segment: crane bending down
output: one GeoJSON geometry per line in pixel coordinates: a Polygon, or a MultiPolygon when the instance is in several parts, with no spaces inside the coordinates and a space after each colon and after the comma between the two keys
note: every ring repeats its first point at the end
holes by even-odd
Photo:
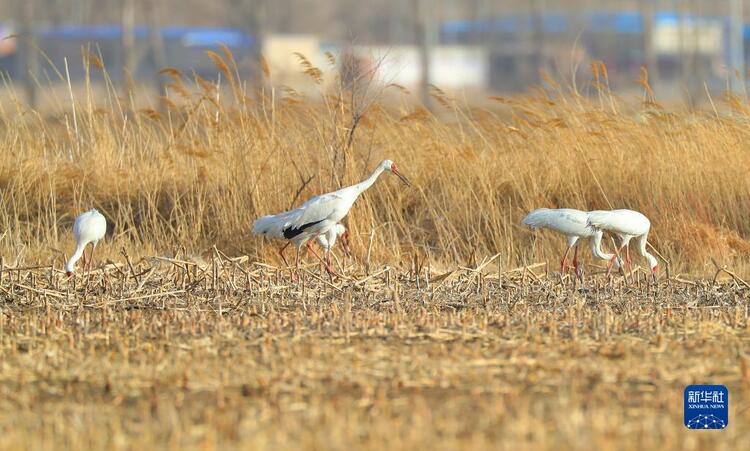
{"type": "Polygon", "coordinates": [[[93,263],[94,251],[99,241],[105,237],[107,224],[105,218],[97,209],[92,209],[77,216],[73,228],[73,234],[76,241],[76,248],[74,253],[65,264],[66,275],[69,277],[73,274],[76,262],[83,256],[84,260],[84,271],[88,263],[89,270],[93,263]],[[88,261],[85,254],[85,248],[90,242],[92,245],[92,249],[88,261]]]}
{"type": "MultiPolygon", "coordinates": [[[[363,192],[372,186],[381,174],[387,170],[400,178],[408,187],[412,184],[398,170],[395,163],[390,160],[383,160],[369,177],[360,183],[329,193],[313,197],[295,209],[275,215],[264,216],[256,220],[253,226],[252,233],[256,235],[263,235],[290,240],[297,246],[297,256],[295,266],[299,266],[299,249],[303,244],[317,256],[311,246],[312,239],[324,234],[337,225],[348,213],[354,203],[363,192]]],[[[326,263],[326,270],[332,274],[332,267],[326,263]]]]}
{"type": "Polygon", "coordinates": [[[346,254],[350,256],[351,252],[349,242],[349,233],[344,225],[339,223],[325,233],[317,236],[317,242],[325,250],[325,261],[326,265],[331,266],[331,252],[336,242],[338,236],[342,237],[341,238],[342,245],[346,254]]]}
{"type": "Polygon", "coordinates": [[[619,267],[619,262],[615,259],[615,255],[603,252],[601,246],[602,232],[588,227],[588,213],[580,210],[563,208],[557,209],[540,208],[531,212],[523,219],[522,223],[534,229],[545,228],[555,231],[566,236],[567,240],[567,247],[561,259],[560,268],[560,273],[564,274],[567,260],[570,250],[574,247],[573,264],[577,276],[582,277],[577,257],[578,249],[577,244],[580,238],[592,237],[591,248],[593,255],[600,259],[609,261],[619,267]]]}
{"type": "Polygon", "coordinates": [[[658,260],[651,254],[647,250],[647,239],[651,224],[648,218],[640,212],[624,209],[608,211],[593,211],[589,213],[588,220],[588,224],[591,229],[600,231],[605,230],[619,237],[619,253],[625,248],[625,261],[628,265],[628,270],[632,272],[632,262],[629,253],[629,243],[631,239],[636,238],[638,246],[638,250],[641,255],[646,258],[649,264],[653,280],[656,281],[656,277],[658,266],[658,260]]]}

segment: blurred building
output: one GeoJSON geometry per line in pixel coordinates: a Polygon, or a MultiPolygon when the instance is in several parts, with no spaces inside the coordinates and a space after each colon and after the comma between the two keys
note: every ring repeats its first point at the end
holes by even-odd
{"type": "MultiPolygon", "coordinates": [[[[233,52],[241,77],[258,81],[259,55],[264,55],[270,69],[270,83],[278,86],[304,84],[308,80],[303,76],[297,51],[313,64],[334,71],[324,52],[330,51],[339,58],[337,63],[345,79],[357,78],[356,72],[376,71],[380,80],[412,89],[425,82],[423,70],[428,67],[428,82],[446,90],[481,90],[517,92],[542,82],[541,72],[547,72],[555,79],[570,80],[571,75],[590,78],[587,69],[593,61],[603,61],[607,67],[609,80],[614,88],[635,87],[643,65],[648,66],[651,83],[685,87],[702,91],[703,83],[720,88],[726,86],[730,56],[730,23],[726,16],[693,15],[686,12],[663,11],[571,10],[565,11],[526,7],[503,10],[496,8],[478,9],[473,19],[437,20],[437,14],[428,21],[407,14],[411,9],[403,5],[392,14],[404,13],[389,22],[385,16],[374,22],[378,32],[371,42],[345,43],[324,38],[325,32],[298,34],[263,30],[263,21],[249,22],[239,18],[232,22],[236,27],[159,27],[157,34],[142,26],[133,28],[134,41],[131,59],[135,79],[152,77],[163,66],[173,67],[187,74],[195,73],[214,80],[218,71],[205,51],[220,51],[223,44],[233,52]],[[422,34],[430,38],[420,44],[419,27],[429,27],[422,34]],[[161,50],[158,56],[155,50],[154,36],[158,37],[161,50]]],[[[74,81],[85,76],[80,52],[84,49],[100,57],[112,80],[121,80],[124,62],[122,26],[105,25],[48,25],[32,28],[36,43],[46,56],[39,59],[39,70],[53,74],[49,62],[59,70],[67,57],[70,76],[74,81]]],[[[19,54],[23,50],[15,38],[2,39],[14,33],[14,26],[0,22],[0,71],[15,80],[28,80],[28,70],[19,54]]],[[[750,27],[744,27],[745,50],[750,49],[750,27]]],[[[346,13],[343,24],[357,23],[354,16],[346,13]]],[[[91,72],[95,79],[102,74],[91,72]]]]}
{"type": "MultiPolygon", "coordinates": [[[[727,75],[723,68],[728,57],[728,22],[723,18],[681,16],[671,12],[657,12],[652,19],[653,28],[648,34],[644,28],[645,19],[640,12],[587,11],[573,14],[547,13],[503,16],[491,19],[470,21],[460,20],[443,23],[440,30],[441,42],[453,45],[480,46],[487,49],[489,88],[503,91],[519,91],[532,84],[541,82],[540,69],[553,74],[568,73],[576,66],[588,67],[588,63],[598,59],[607,65],[609,78],[614,82],[634,83],[638,79],[640,68],[646,64],[646,53],[650,50],[655,54],[657,68],[651,68],[663,82],[680,78],[687,66],[692,75],[699,73],[707,83],[720,83],[727,75]]],[[[750,38],[750,27],[746,34],[750,38]]]]}
{"type": "MultiPolygon", "coordinates": [[[[451,90],[467,89],[472,90],[482,90],[488,87],[488,54],[485,49],[477,47],[458,45],[439,45],[432,48],[430,52],[429,77],[430,83],[442,89],[451,90]]],[[[380,82],[387,84],[396,84],[411,90],[417,89],[423,75],[420,60],[420,50],[418,46],[356,46],[351,49],[352,53],[361,61],[361,70],[375,72],[380,82]]]]}

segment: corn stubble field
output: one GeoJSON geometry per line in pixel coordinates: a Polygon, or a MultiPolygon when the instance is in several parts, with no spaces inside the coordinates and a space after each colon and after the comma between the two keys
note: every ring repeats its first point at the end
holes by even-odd
{"type": "MultiPolygon", "coordinates": [[[[592,75],[593,95],[583,96],[548,81],[548,89],[519,98],[495,98],[498,109],[468,108],[435,89],[435,114],[411,105],[401,87],[356,83],[354,89],[318,86],[326,95],[316,102],[289,88],[249,93],[234,73],[232,56],[210,54],[223,73],[224,88],[166,69],[170,93],[148,109],[108,88],[105,96],[91,90],[54,98],[58,113],[32,111],[20,101],[2,104],[0,250],[0,448],[141,448],[155,444],[175,448],[480,448],[699,449],[708,446],[740,448],[750,440],[750,320],[749,316],[750,228],[747,143],[750,112],[745,98],[726,97],[707,110],[667,110],[655,102],[644,79],[644,103],[618,98],[606,90],[606,71],[596,65],[592,75]],[[639,268],[627,284],[620,275],[608,279],[587,254],[586,280],[576,283],[553,272],[564,242],[550,233],[533,234],[518,225],[525,212],[537,207],[632,208],[652,219],[650,241],[667,262],[655,286],[639,268]],[[255,216],[282,211],[314,195],[360,180],[383,158],[392,158],[415,185],[408,190],[387,174],[357,202],[349,218],[355,257],[337,263],[338,277],[330,277],[309,257],[296,283],[276,253],[277,245],[249,235],[255,216]],[[730,389],[730,425],[725,431],[693,432],[682,427],[682,392],[688,383],[723,383],[730,389]],[[74,248],[69,231],[76,213],[94,206],[108,218],[108,237],[97,249],[98,265],[92,272],[65,279],[61,262],[74,248]]],[[[302,60],[312,84],[322,83],[322,71],[302,60]]],[[[97,59],[89,55],[84,62],[107,78],[97,59]]]]}

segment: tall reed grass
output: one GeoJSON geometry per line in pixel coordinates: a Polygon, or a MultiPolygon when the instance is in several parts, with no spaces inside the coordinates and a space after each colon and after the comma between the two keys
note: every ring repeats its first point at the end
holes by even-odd
{"type": "MultiPolygon", "coordinates": [[[[138,107],[132,94],[120,97],[111,82],[100,96],[87,82],[84,93],[56,99],[60,108],[52,116],[29,108],[17,99],[0,110],[0,193],[2,197],[0,249],[8,264],[59,261],[72,246],[69,230],[75,214],[91,207],[99,208],[111,224],[103,254],[116,261],[122,248],[141,254],[185,252],[198,253],[215,245],[226,252],[276,261],[275,250],[249,232],[254,217],[287,209],[314,195],[363,179],[382,158],[392,158],[415,185],[407,190],[394,178],[384,177],[358,201],[347,220],[359,259],[369,253],[374,263],[397,264],[428,256],[434,262],[465,263],[499,251],[504,267],[557,258],[564,240],[548,233],[534,235],[518,224],[528,210],[543,206],[588,209],[629,208],[641,211],[652,219],[651,243],[670,260],[673,270],[703,275],[714,270],[711,260],[750,273],[750,200],[749,108],[746,99],[731,97],[716,103],[721,110],[668,110],[656,103],[646,84],[643,99],[620,99],[606,88],[606,72],[597,66],[592,81],[598,95],[586,98],[547,79],[547,88],[516,98],[492,98],[496,108],[472,108],[435,88],[436,108],[433,112],[412,104],[402,88],[367,82],[323,84],[323,71],[302,57],[303,68],[322,94],[313,99],[290,88],[266,88],[251,92],[239,77],[232,54],[211,53],[210,57],[222,73],[222,85],[169,68],[161,72],[170,79],[166,93],[149,108],[138,107]]],[[[106,71],[89,56],[87,68],[106,71]]]]}

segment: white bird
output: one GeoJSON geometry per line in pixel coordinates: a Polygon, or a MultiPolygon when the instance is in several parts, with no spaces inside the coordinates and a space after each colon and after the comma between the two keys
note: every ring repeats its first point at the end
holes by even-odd
{"type": "Polygon", "coordinates": [[[65,264],[66,276],[71,277],[74,271],[75,264],[83,255],[84,259],[84,269],[87,263],[85,253],[86,246],[91,242],[92,248],[88,262],[89,268],[91,267],[95,249],[99,241],[103,239],[106,233],[107,226],[105,217],[96,209],[92,209],[77,216],[73,228],[73,234],[76,241],[76,248],[74,253],[65,264]]]}
{"type": "Polygon", "coordinates": [[[347,256],[351,253],[349,243],[349,234],[345,226],[339,223],[325,233],[317,236],[317,242],[325,250],[325,256],[326,264],[330,266],[331,264],[331,251],[335,244],[338,236],[342,237],[341,238],[342,245],[347,256]]]}
{"type": "Polygon", "coordinates": [[[588,220],[588,225],[594,230],[604,230],[618,236],[619,240],[620,252],[625,248],[625,260],[628,264],[629,270],[632,270],[632,262],[629,253],[629,243],[631,239],[636,238],[638,246],[638,250],[641,255],[647,259],[653,279],[656,280],[656,276],[658,265],[658,260],[651,254],[647,250],[647,239],[651,224],[648,218],[640,212],[624,209],[608,211],[593,211],[589,213],[588,220]]]}
{"type": "MultiPolygon", "coordinates": [[[[294,244],[297,252],[294,266],[298,266],[299,254],[300,249],[312,236],[304,232],[292,237],[287,237],[285,233],[285,229],[298,212],[295,209],[290,211],[276,215],[269,215],[258,218],[253,224],[252,233],[255,235],[263,235],[272,238],[282,239],[288,242],[278,250],[279,254],[287,267],[288,263],[284,255],[284,251],[290,243],[294,244]]],[[[310,248],[310,249],[320,260],[320,257],[310,248]]]]}
{"type": "MultiPolygon", "coordinates": [[[[290,239],[285,238],[284,233],[284,226],[288,223],[290,215],[284,213],[277,215],[270,215],[259,218],[254,222],[252,233],[256,235],[262,235],[272,238],[287,240],[287,243],[278,250],[279,254],[284,262],[284,264],[288,266],[284,253],[289,244],[294,244],[297,251],[297,260],[299,257],[299,250],[312,236],[308,233],[302,233],[290,239]]],[[[342,242],[346,252],[349,253],[348,232],[342,224],[336,224],[336,226],[327,231],[325,234],[318,235],[316,240],[327,254],[334,246],[338,236],[342,236],[342,242]]],[[[311,247],[310,249],[314,254],[322,263],[326,263],[311,247]]],[[[293,210],[286,213],[293,213],[296,211],[293,210]]]]}
{"type": "MultiPolygon", "coordinates": [[[[295,209],[275,215],[264,216],[256,220],[253,226],[253,234],[286,239],[294,242],[298,249],[296,261],[296,267],[299,261],[299,248],[304,244],[314,253],[311,246],[311,239],[326,233],[345,217],[361,193],[368,189],[385,170],[389,171],[400,178],[407,186],[411,185],[407,178],[400,174],[394,162],[390,160],[383,160],[369,177],[360,183],[329,193],[313,197],[295,209]]],[[[332,268],[328,264],[325,268],[332,273],[332,268]]]]}
{"type": "Polygon", "coordinates": [[[318,244],[326,251],[331,251],[335,244],[338,237],[341,237],[342,244],[347,252],[349,251],[349,242],[348,244],[349,234],[345,226],[339,223],[334,227],[330,229],[324,234],[318,235],[317,240],[318,244]]]}
{"type": "Polygon", "coordinates": [[[567,247],[562,257],[560,267],[560,273],[564,274],[568,253],[574,247],[573,265],[577,275],[581,277],[577,258],[578,248],[577,244],[580,238],[592,237],[591,250],[594,256],[604,260],[613,261],[614,255],[602,251],[601,244],[602,232],[588,227],[588,213],[580,210],[564,208],[556,209],[540,208],[531,212],[522,220],[523,224],[534,229],[546,228],[567,236],[567,247]]]}

